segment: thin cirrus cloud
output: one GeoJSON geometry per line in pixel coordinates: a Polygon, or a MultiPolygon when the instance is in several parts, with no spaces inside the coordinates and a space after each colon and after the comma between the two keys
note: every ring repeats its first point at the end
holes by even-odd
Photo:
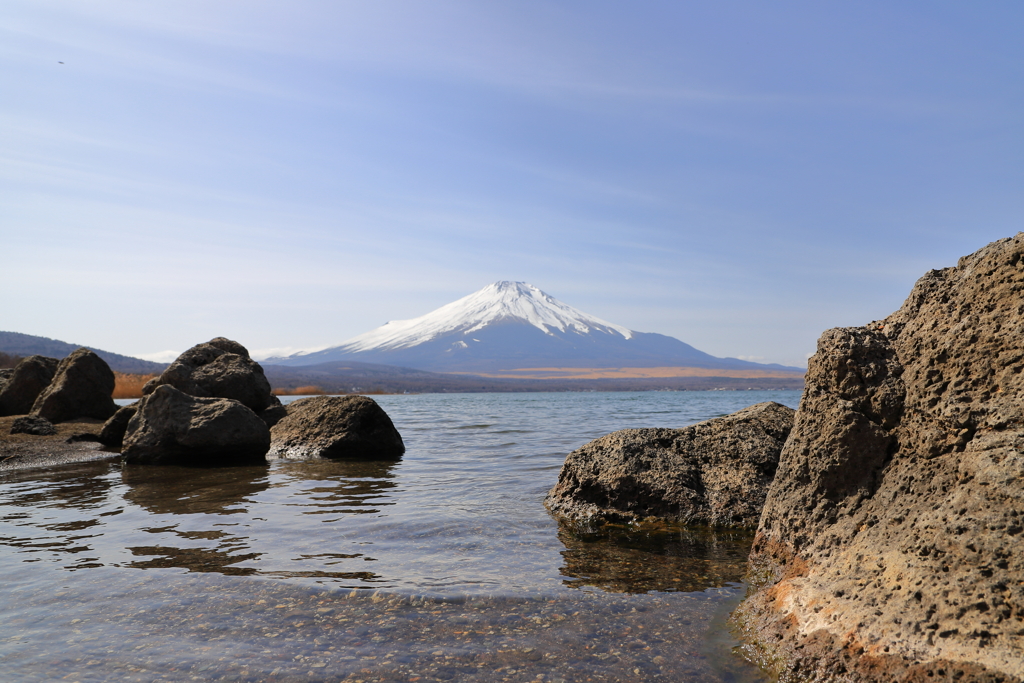
{"type": "Polygon", "coordinates": [[[917,277],[1020,227],[1022,212],[1021,96],[1005,83],[1020,82],[1024,54],[1010,27],[1023,11],[1010,4],[965,8],[918,3],[843,6],[727,2],[705,7],[659,1],[626,9],[617,3],[295,2],[72,3],[11,1],[0,8],[0,87],[9,94],[0,110],[0,231],[20,257],[0,274],[6,329],[88,342],[121,353],[159,353],[230,331],[251,348],[306,348],[336,344],[392,319],[413,318],[499,279],[524,280],[589,313],[636,330],[668,333],[711,353],[799,365],[824,327],[863,323],[896,309],[917,277]],[[133,314],[112,325],[91,320],[60,297],[68,286],[96,301],[114,300],[133,314]]]}

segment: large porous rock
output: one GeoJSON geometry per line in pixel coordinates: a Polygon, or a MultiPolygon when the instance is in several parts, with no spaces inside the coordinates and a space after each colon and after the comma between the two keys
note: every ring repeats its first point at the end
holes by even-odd
{"type": "Polygon", "coordinates": [[[230,398],[239,401],[257,413],[274,404],[269,383],[261,366],[250,358],[247,349],[239,343],[220,337],[195,346],[180,355],[160,376],[149,381],[143,389],[143,394],[148,395],[161,385],[170,385],[187,394],[198,397],[230,398]]]}
{"type": "Polygon", "coordinates": [[[615,521],[657,518],[693,524],[755,528],[767,490],[774,476],[780,452],[793,423],[793,410],[777,403],[766,402],[682,429],[649,428],[620,430],[591,442],[568,455],[556,483],[544,501],[549,510],[564,518],[615,521]]]}
{"type": "Polygon", "coordinates": [[[750,558],[753,593],[734,615],[755,657],[787,681],[1018,681],[1024,679],[1024,324],[1024,233],[992,244],[960,260],[956,267],[932,271],[919,280],[901,309],[884,320],[861,327],[830,330],[823,335],[809,364],[802,401],[767,499],[750,558]]]}
{"type": "Polygon", "coordinates": [[[376,402],[366,396],[319,396],[297,400],[286,407],[287,415],[276,423],[271,430],[272,441],[269,455],[274,457],[297,458],[363,459],[399,459],[405,451],[403,440],[387,414],[376,402]]]}
{"type": "Polygon", "coordinates": [[[60,361],[49,357],[35,355],[21,360],[0,389],[0,417],[14,415],[23,415],[30,412],[35,401],[53,379],[60,361]]]}
{"type": "Polygon", "coordinates": [[[270,444],[270,433],[265,423],[250,409],[234,399],[193,397],[167,385],[162,385],[138,402],[136,413],[129,420],[123,442],[122,455],[126,463],[193,466],[221,466],[263,463],[270,444]]]}
{"type": "Polygon", "coordinates": [[[138,409],[139,401],[119,408],[104,424],[98,435],[98,441],[109,447],[118,448],[122,446],[124,437],[127,431],[128,424],[131,419],[136,413],[138,409]]]}
{"type": "Polygon", "coordinates": [[[60,361],[52,380],[32,404],[31,413],[56,423],[84,417],[105,420],[114,414],[117,408],[112,398],[115,382],[114,374],[105,361],[89,349],[79,348],[60,361]]]}

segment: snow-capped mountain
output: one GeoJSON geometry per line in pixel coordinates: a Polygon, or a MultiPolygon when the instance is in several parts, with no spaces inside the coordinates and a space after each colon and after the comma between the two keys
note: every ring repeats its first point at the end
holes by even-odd
{"type": "Polygon", "coordinates": [[[730,369],[795,369],[712,356],[666,335],[636,332],[584,313],[523,282],[499,281],[418,318],[388,323],[337,346],[313,352],[303,352],[264,361],[269,364],[298,366],[345,360],[396,365],[435,371],[483,372],[540,367],[586,368],[679,366],[730,369]]]}

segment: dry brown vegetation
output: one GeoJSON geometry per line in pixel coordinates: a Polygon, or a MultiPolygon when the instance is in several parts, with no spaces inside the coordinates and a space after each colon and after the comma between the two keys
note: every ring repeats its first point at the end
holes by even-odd
{"type": "Polygon", "coordinates": [[[14,368],[22,358],[20,356],[9,354],[4,352],[0,352],[0,369],[10,368],[14,368]]]}
{"type": "Polygon", "coordinates": [[[309,395],[324,395],[328,393],[319,386],[310,385],[293,388],[274,388],[272,394],[280,396],[309,395]]]}
{"type": "Polygon", "coordinates": [[[150,380],[158,376],[157,374],[135,374],[121,373],[115,371],[115,386],[112,397],[116,399],[142,398],[142,387],[150,380]]]}

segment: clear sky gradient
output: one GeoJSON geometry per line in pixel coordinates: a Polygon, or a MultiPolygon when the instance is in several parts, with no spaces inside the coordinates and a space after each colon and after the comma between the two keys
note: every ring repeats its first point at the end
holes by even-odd
{"type": "Polygon", "coordinates": [[[1024,227],[1024,5],[1019,2],[517,2],[262,1],[72,2],[4,0],[0,16],[0,329],[46,336],[137,356],[176,351],[221,334],[255,349],[331,346],[391,320],[416,317],[499,279],[527,281],[582,311],[636,330],[671,335],[712,354],[802,366],[823,329],[879,319],[899,307],[917,277],[1024,227]]]}

